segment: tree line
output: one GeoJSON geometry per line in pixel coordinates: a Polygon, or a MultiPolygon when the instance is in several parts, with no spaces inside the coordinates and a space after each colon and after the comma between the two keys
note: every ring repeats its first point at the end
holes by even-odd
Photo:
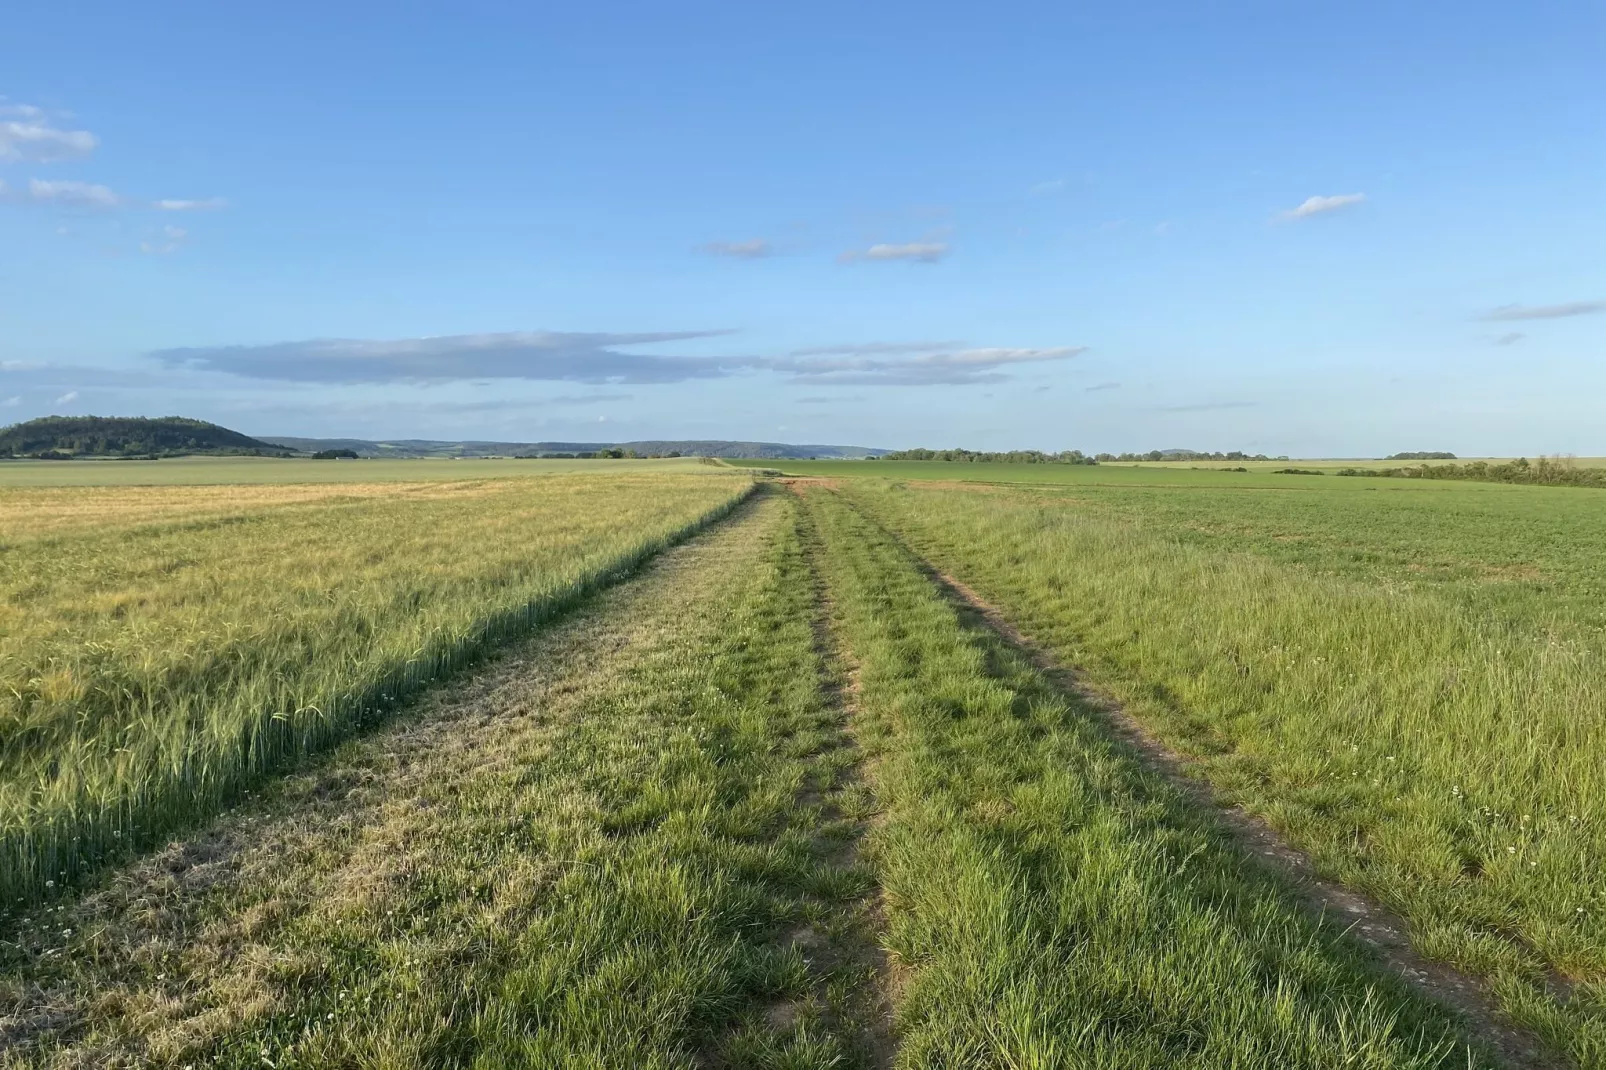
{"type": "Polygon", "coordinates": [[[1379,469],[1345,468],[1336,473],[1343,476],[1481,481],[1501,483],[1606,488],[1606,469],[1581,467],[1570,459],[1541,457],[1531,463],[1526,457],[1503,463],[1476,461],[1460,464],[1424,465],[1379,469]]]}

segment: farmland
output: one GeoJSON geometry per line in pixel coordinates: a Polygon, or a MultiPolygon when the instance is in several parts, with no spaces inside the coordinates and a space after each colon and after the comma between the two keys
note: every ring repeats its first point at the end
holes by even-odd
{"type": "Polygon", "coordinates": [[[746,480],[695,476],[554,477],[486,482],[230,488],[221,494],[196,488],[14,488],[0,491],[0,538],[5,545],[0,646],[0,894],[13,898],[73,877],[80,866],[124,845],[159,836],[189,814],[213,808],[253,774],[330,741],[500,637],[527,626],[735,499],[746,480]]]}
{"type": "Polygon", "coordinates": [[[0,487],[0,801],[7,854],[0,922],[0,1066],[583,1066],[1328,1067],[1606,1066],[1606,578],[1606,495],[1586,490],[1139,467],[774,461],[799,481],[688,462],[194,461],[195,484],[0,487]],[[1387,946],[1330,905],[1356,893],[1401,927],[1401,947],[1387,946]],[[305,480],[246,481],[303,465],[305,480]],[[1307,868],[1265,860],[1273,843],[1307,868]]]}

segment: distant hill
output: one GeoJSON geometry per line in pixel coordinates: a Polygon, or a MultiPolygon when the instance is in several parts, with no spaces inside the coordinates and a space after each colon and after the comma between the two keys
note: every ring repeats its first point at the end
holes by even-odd
{"type": "Polygon", "coordinates": [[[180,417],[146,418],[142,417],[46,416],[0,429],[0,455],[63,458],[75,456],[138,456],[188,454],[284,454],[286,449],[208,422],[180,417]]]}
{"type": "Polygon", "coordinates": [[[640,455],[670,455],[765,459],[804,459],[811,458],[852,459],[884,455],[888,450],[853,446],[805,445],[717,440],[649,440],[626,442],[514,442],[395,439],[376,441],[353,439],[321,439],[269,435],[263,440],[274,445],[310,452],[349,448],[364,457],[418,458],[423,457],[477,457],[593,453],[609,449],[629,449],[640,455]]]}

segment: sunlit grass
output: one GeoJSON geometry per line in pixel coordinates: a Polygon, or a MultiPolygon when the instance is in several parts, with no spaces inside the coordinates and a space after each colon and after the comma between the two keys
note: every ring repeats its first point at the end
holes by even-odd
{"type": "MultiPolygon", "coordinates": [[[[1335,875],[1378,896],[1407,917],[1419,949],[1492,977],[1508,1009],[1589,1066],[1606,1062],[1606,726],[1606,658],[1585,609],[1543,612],[1541,596],[1494,601],[1454,578],[1405,582],[1409,569],[1387,564],[1390,542],[1379,537],[1381,565],[1322,567],[1311,553],[1296,561],[1274,551],[1243,552],[1217,533],[1200,540],[1185,511],[1123,501],[1116,507],[1013,492],[970,493],[854,482],[844,491],[938,564],[1005,608],[1028,633],[1089,673],[1232,798],[1272,821],[1335,875]],[[1572,982],[1571,998],[1558,999],[1556,977],[1572,982]]],[[[1344,497],[1326,502],[1333,530],[1350,528],[1357,544],[1362,518],[1345,514],[1344,497]]],[[[1588,537],[1560,547],[1535,547],[1532,560],[1592,552],[1588,537]]],[[[1468,516],[1468,546],[1487,538],[1468,516]]],[[[1264,530],[1242,536],[1247,550],[1266,537],[1264,530]]],[[[1240,507],[1238,522],[1252,527],[1254,510],[1240,507]]],[[[1222,510],[1201,506],[1201,519],[1219,519],[1222,510]]],[[[1319,539],[1322,527],[1313,515],[1306,526],[1319,539]]]]}
{"type": "Polygon", "coordinates": [[[831,810],[840,728],[823,698],[810,624],[812,589],[792,522],[794,503],[775,494],[741,510],[731,522],[657,559],[640,579],[611,590],[470,679],[459,677],[392,722],[264,789],[195,837],[134,866],[80,900],[0,915],[0,1066],[417,1067],[852,1067],[866,1064],[857,1016],[867,977],[839,948],[857,934],[853,901],[870,883],[865,868],[840,852],[853,824],[831,810]]]}
{"type": "Polygon", "coordinates": [[[567,475],[409,487],[299,487],[10,490],[0,526],[0,898],[28,897],[76,876],[81,867],[206,813],[252,776],[374,720],[419,686],[475,657],[491,643],[527,629],[731,505],[750,484],[737,473],[567,475]]]}

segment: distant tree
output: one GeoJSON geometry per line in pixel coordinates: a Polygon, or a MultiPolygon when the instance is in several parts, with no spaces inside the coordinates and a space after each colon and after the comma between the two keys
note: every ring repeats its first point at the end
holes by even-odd
{"type": "Polygon", "coordinates": [[[339,448],[317,451],[311,455],[312,459],[323,460],[348,459],[359,459],[359,455],[356,451],[349,448],[339,448]]]}
{"type": "Polygon", "coordinates": [[[941,461],[969,463],[1081,464],[1088,465],[1097,463],[1094,459],[1086,456],[1079,450],[1071,450],[1059,453],[1051,453],[1035,450],[1005,451],[1000,452],[976,451],[961,448],[940,450],[916,448],[886,453],[882,459],[895,460],[941,461]]]}
{"type": "Polygon", "coordinates": [[[1504,483],[1585,487],[1606,489],[1606,469],[1578,467],[1571,458],[1541,457],[1532,463],[1525,457],[1501,464],[1476,461],[1459,464],[1422,465],[1380,469],[1343,469],[1339,475],[1446,480],[1459,480],[1504,483]]]}

